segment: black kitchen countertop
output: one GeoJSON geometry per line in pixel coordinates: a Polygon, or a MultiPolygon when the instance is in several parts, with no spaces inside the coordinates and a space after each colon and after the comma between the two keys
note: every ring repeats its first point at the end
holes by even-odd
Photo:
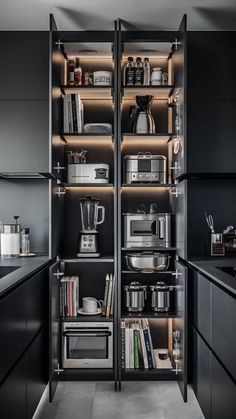
{"type": "Polygon", "coordinates": [[[1,297],[15,287],[19,285],[26,279],[34,275],[35,273],[49,264],[50,260],[48,256],[33,256],[35,257],[30,257],[6,259],[0,259],[0,267],[17,267],[17,269],[1,278],[0,276],[0,297],[1,297]]]}
{"type": "Polygon", "coordinates": [[[188,264],[199,271],[201,273],[205,275],[211,279],[217,284],[224,288],[236,296],[236,278],[216,268],[219,267],[231,267],[236,266],[236,258],[229,258],[220,257],[216,258],[201,260],[194,259],[192,260],[188,260],[188,264]]]}

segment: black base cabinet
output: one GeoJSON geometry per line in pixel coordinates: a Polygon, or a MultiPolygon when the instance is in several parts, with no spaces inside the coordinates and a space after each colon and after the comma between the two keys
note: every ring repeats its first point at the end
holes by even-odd
{"type": "Polygon", "coordinates": [[[210,350],[199,335],[193,327],[192,329],[192,340],[193,344],[192,349],[192,355],[194,367],[192,373],[192,383],[193,389],[198,400],[199,404],[206,419],[211,419],[211,354],[210,350]]]}
{"type": "Polygon", "coordinates": [[[224,369],[214,356],[212,354],[212,419],[220,419],[224,418],[230,419],[234,419],[236,414],[236,386],[234,382],[230,378],[224,369]]]}

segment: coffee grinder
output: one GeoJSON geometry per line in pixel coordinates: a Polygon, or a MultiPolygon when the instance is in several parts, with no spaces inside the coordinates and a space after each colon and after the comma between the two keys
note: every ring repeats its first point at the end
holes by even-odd
{"type": "Polygon", "coordinates": [[[105,207],[98,204],[100,203],[99,199],[93,198],[90,195],[85,198],[80,199],[80,205],[82,225],[82,230],[79,236],[79,247],[77,257],[99,257],[100,255],[98,248],[98,235],[97,226],[103,223],[105,219],[105,207]],[[99,218],[99,210],[100,212],[100,221],[99,218]]]}

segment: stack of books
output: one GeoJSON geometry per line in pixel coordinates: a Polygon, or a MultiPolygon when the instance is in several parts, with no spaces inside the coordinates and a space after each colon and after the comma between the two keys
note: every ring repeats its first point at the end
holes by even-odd
{"type": "Polygon", "coordinates": [[[64,127],[64,133],[81,133],[83,132],[84,120],[84,114],[83,103],[80,98],[80,94],[68,94],[68,93],[63,96],[63,111],[64,119],[63,117],[64,127]]]}
{"type": "Polygon", "coordinates": [[[148,320],[146,319],[138,319],[133,321],[125,320],[121,322],[121,343],[122,347],[121,356],[121,363],[123,369],[151,369],[156,368],[155,356],[154,354],[152,340],[150,332],[148,320]]]}
{"type": "Polygon", "coordinates": [[[77,316],[77,312],[79,307],[79,277],[77,276],[63,276],[60,282],[60,312],[61,316],[66,317],[73,317],[77,316]]]}
{"type": "Polygon", "coordinates": [[[108,318],[113,315],[114,307],[114,301],[115,281],[115,275],[112,273],[108,273],[106,276],[105,283],[105,287],[103,304],[102,311],[102,316],[104,316],[108,318]]]}

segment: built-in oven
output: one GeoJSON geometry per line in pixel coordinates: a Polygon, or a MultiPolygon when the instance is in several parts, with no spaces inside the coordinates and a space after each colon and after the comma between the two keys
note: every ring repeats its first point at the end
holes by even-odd
{"type": "Polygon", "coordinates": [[[113,322],[65,322],[62,323],[62,362],[63,368],[113,368],[113,322]]]}

